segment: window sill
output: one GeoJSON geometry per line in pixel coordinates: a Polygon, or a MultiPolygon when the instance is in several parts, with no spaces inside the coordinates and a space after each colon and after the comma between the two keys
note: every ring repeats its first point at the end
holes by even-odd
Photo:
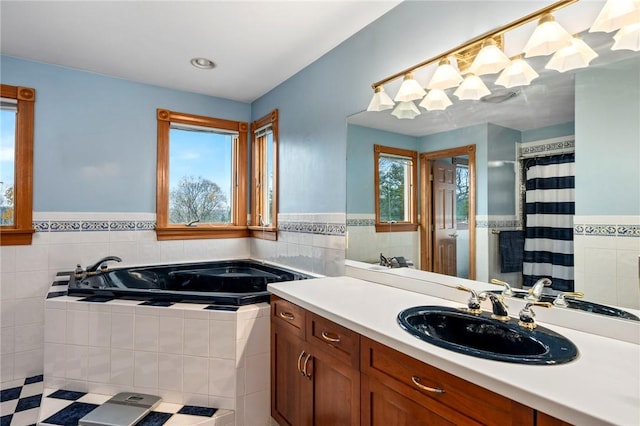
{"type": "Polygon", "coordinates": [[[0,229],[0,246],[19,245],[31,245],[32,241],[32,237],[35,231],[34,229],[0,229]]]}
{"type": "Polygon", "coordinates": [[[185,224],[180,226],[156,227],[156,236],[158,241],[169,240],[213,239],[236,238],[242,238],[249,237],[249,230],[244,226],[224,226],[200,225],[188,227],[185,224]]]}
{"type": "Polygon", "coordinates": [[[404,223],[392,223],[394,224],[386,223],[376,223],[375,226],[376,232],[414,232],[418,230],[418,224],[404,223]]]}
{"type": "Polygon", "coordinates": [[[273,241],[277,241],[277,229],[278,228],[274,227],[249,226],[250,236],[253,238],[263,239],[273,241]]]}

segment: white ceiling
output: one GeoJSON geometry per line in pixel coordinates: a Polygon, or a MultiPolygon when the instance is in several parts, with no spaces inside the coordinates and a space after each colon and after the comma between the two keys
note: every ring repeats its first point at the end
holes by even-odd
{"type": "Polygon", "coordinates": [[[0,5],[0,51],[6,55],[73,68],[155,85],[245,102],[254,101],[332,49],[398,4],[401,0],[305,1],[142,1],[35,1],[1,0],[0,5]],[[214,70],[198,70],[188,62],[195,57],[206,57],[218,64],[214,70]]]}

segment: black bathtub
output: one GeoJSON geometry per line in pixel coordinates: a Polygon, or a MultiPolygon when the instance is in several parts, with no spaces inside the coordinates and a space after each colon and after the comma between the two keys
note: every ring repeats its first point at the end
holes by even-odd
{"type": "Polygon", "coordinates": [[[314,278],[309,275],[253,260],[226,260],[219,261],[110,269],[93,275],[77,278],[72,275],[68,287],[68,295],[75,296],[127,299],[157,302],[181,302],[239,306],[268,301],[270,296],[265,287],[270,283],[314,278]]]}

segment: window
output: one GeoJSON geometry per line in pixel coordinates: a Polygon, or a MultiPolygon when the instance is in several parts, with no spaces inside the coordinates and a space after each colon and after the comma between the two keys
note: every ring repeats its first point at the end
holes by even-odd
{"type": "Polygon", "coordinates": [[[252,188],[251,233],[252,237],[275,240],[277,229],[277,195],[278,179],[277,170],[278,148],[278,110],[276,109],[269,114],[253,122],[251,126],[252,136],[252,188]]]}
{"type": "Polygon", "coordinates": [[[375,177],[374,175],[376,227],[376,232],[417,231],[417,211],[416,192],[417,170],[416,166],[417,160],[417,152],[403,149],[374,145],[374,159],[375,177]]]}
{"type": "Polygon", "coordinates": [[[30,88],[12,86],[1,84],[1,130],[0,153],[0,206],[1,214],[0,219],[1,245],[26,245],[31,244],[33,232],[32,217],[33,195],[33,149],[35,89],[30,88]]]}
{"type": "Polygon", "coordinates": [[[231,238],[249,236],[246,224],[247,142],[248,123],[181,113],[158,109],[157,113],[158,133],[157,194],[157,221],[156,232],[158,240],[212,238],[231,238]]]}

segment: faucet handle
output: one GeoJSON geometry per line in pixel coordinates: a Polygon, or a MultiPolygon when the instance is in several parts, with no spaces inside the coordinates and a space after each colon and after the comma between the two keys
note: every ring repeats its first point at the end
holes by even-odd
{"type": "Polygon", "coordinates": [[[533,330],[537,325],[535,322],[535,314],[531,308],[533,306],[538,306],[550,308],[554,305],[548,302],[539,302],[527,302],[524,308],[520,311],[519,316],[519,320],[518,325],[529,330],[533,330]]]}
{"type": "Polygon", "coordinates": [[[502,293],[503,296],[511,296],[515,295],[510,285],[506,282],[505,282],[495,278],[490,280],[491,283],[499,285],[503,285],[505,287],[502,293]]]}
{"type": "Polygon", "coordinates": [[[564,307],[568,307],[569,305],[565,299],[565,297],[573,297],[580,298],[584,297],[584,294],[580,292],[563,292],[559,294],[553,302],[554,306],[564,307]]]}
{"type": "Polygon", "coordinates": [[[478,314],[482,313],[480,305],[481,300],[485,300],[487,295],[479,296],[477,292],[474,290],[458,284],[455,288],[462,291],[470,292],[471,296],[467,302],[468,306],[468,312],[474,314],[478,314]]]}

